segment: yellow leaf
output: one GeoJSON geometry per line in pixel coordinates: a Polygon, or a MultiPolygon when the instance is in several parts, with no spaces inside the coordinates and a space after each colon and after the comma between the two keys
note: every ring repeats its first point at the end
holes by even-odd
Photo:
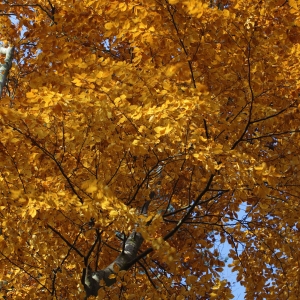
{"type": "Polygon", "coordinates": [[[88,193],[92,193],[96,191],[97,191],[98,187],[97,186],[97,180],[93,180],[95,181],[91,182],[89,186],[86,190],[88,193]]]}
{"type": "Polygon", "coordinates": [[[219,144],[218,144],[214,146],[213,146],[211,150],[214,154],[219,154],[223,153],[223,145],[219,144]]]}
{"type": "Polygon", "coordinates": [[[110,200],[109,202],[106,197],[105,199],[101,201],[101,207],[104,209],[109,209],[111,206],[110,200]]]}
{"type": "Polygon", "coordinates": [[[116,263],[113,265],[113,268],[114,272],[118,273],[120,268],[119,267],[116,263]]]}
{"type": "Polygon", "coordinates": [[[20,204],[24,204],[28,202],[28,200],[23,198],[19,198],[18,201],[20,204]]]}
{"type": "Polygon", "coordinates": [[[229,10],[225,9],[224,8],[223,13],[225,17],[229,17],[230,15],[230,14],[229,10]]]}
{"type": "Polygon", "coordinates": [[[27,98],[32,98],[37,97],[35,96],[37,95],[32,92],[27,92],[26,95],[27,98]]]}
{"type": "Polygon", "coordinates": [[[296,0],[289,0],[289,4],[292,8],[297,9],[298,7],[296,0]]]}
{"type": "Polygon", "coordinates": [[[259,166],[254,166],[254,169],[257,171],[261,171],[265,169],[266,167],[266,163],[264,162],[259,166]]]}
{"type": "Polygon", "coordinates": [[[78,66],[79,68],[83,68],[83,69],[87,68],[88,65],[84,62],[80,63],[78,66]]]}
{"type": "Polygon", "coordinates": [[[259,206],[264,210],[268,209],[269,207],[269,205],[264,203],[259,203],[259,206]]]}
{"type": "Polygon", "coordinates": [[[122,11],[126,11],[127,7],[127,4],[125,3],[120,3],[119,5],[119,9],[122,11]]]}
{"type": "Polygon", "coordinates": [[[74,83],[76,86],[81,87],[82,85],[82,83],[80,79],[76,78],[71,82],[74,83]]]}
{"type": "Polygon", "coordinates": [[[182,66],[182,63],[178,63],[167,67],[165,73],[165,74],[167,77],[171,77],[177,74],[178,69],[182,66]]]}
{"type": "Polygon", "coordinates": [[[109,22],[105,24],[105,29],[109,30],[113,28],[114,26],[115,25],[111,22],[109,22]]]}
{"type": "Polygon", "coordinates": [[[20,194],[21,194],[22,190],[11,190],[11,197],[12,199],[16,199],[19,198],[20,194]]]}
{"type": "Polygon", "coordinates": [[[97,180],[96,179],[92,180],[94,179],[90,180],[88,180],[84,182],[83,181],[82,188],[86,190],[86,192],[91,193],[92,193],[98,190],[97,184],[97,180]]]}
{"type": "Polygon", "coordinates": [[[167,134],[172,130],[172,126],[171,128],[170,124],[168,124],[167,127],[165,127],[159,126],[154,128],[154,130],[159,136],[167,134]]]}
{"type": "Polygon", "coordinates": [[[33,218],[36,216],[37,212],[37,211],[34,207],[30,207],[29,210],[29,215],[33,218]]]}
{"type": "Polygon", "coordinates": [[[111,210],[109,213],[110,216],[114,218],[115,217],[119,215],[118,211],[114,210],[111,210]]]}

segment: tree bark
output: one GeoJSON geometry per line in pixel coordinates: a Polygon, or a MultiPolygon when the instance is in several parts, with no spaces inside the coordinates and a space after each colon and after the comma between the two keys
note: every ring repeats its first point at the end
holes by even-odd
{"type": "Polygon", "coordinates": [[[3,89],[6,83],[8,73],[12,65],[13,56],[14,52],[14,47],[10,47],[4,48],[6,47],[0,47],[0,54],[5,54],[6,56],[3,64],[0,64],[0,100],[2,96],[3,89]]]}
{"type": "Polygon", "coordinates": [[[82,280],[86,294],[85,300],[90,296],[97,296],[99,289],[104,286],[110,286],[116,282],[116,278],[108,278],[112,275],[116,273],[114,270],[114,265],[116,265],[120,271],[123,270],[127,270],[131,266],[130,262],[137,256],[138,251],[141,246],[143,242],[143,238],[141,234],[136,232],[132,232],[129,236],[126,241],[122,252],[109,266],[104,269],[94,272],[88,269],[84,269],[83,273],[82,280]],[[100,283],[101,280],[103,280],[103,284],[100,283]]]}

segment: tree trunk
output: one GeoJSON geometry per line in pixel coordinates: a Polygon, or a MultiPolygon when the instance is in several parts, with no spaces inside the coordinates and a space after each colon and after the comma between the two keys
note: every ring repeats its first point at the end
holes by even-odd
{"type": "Polygon", "coordinates": [[[14,47],[10,47],[4,48],[6,47],[0,47],[0,54],[5,54],[6,56],[3,64],[0,64],[0,98],[1,100],[3,89],[4,85],[5,86],[7,78],[8,73],[12,65],[13,55],[14,51],[14,47]]]}
{"type": "Polygon", "coordinates": [[[112,275],[116,273],[114,270],[114,265],[116,265],[120,271],[122,270],[126,270],[130,267],[130,263],[137,255],[139,249],[143,242],[143,238],[141,234],[136,232],[132,232],[126,241],[122,252],[109,266],[104,269],[95,272],[85,269],[83,272],[82,282],[84,286],[86,293],[86,300],[90,296],[97,296],[99,289],[104,286],[110,286],[116,282],[116,278],[108,278],[112,275]],[[100,283],[101,280],[103,280],[103,284],[100,283]]]}

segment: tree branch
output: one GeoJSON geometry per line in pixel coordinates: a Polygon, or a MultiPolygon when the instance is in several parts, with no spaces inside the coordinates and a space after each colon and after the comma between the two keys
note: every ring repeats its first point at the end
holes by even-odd
{"type": "Polygon", "coordinates": [[[102,287],[101,282],[103,280],[105,286],[110,286],[116,282],[116,278],[110,275],[115,275],[116,273],[114,269],[114,266],[120,270],[126,270],[133,265],[128,263],[135,259],[137,255],[139,249],[143,242],[143,238],[141,234],[136,232],[132,232],[129,236],[125,243],[124,250],[109,266],[104,269],[94,272],[87,268],[83,271],[83,277],[82,279],[85,291],[86,291],[86,295],[85,299],[88,299],[89,296],[97,296],[98,290],[102,287]]]}
{"type": "MultiPolygon", "coordinates": [[[[206,186],[203,190],[198,196],[196,200],[194,202],[190,207],[184,216],[170,232],[163,237],[165,241],[167,240],[175,234],[188,218],[195,208],[200,202],[205,193],[208,191],[214,177],[214,174],[211,174],[206,186]]],[[[140,260],[140,259],[145,257],[154,250],[152,247],[147,248],[144,252],[137,256],[127,264],[126,269],[130,268],[131,266],[140,260]]]]}
{"type": "Polygon", "coordinates": [[[12,65],[13,56],[14,52],[14,47],[7,47],[9,48],[0,47],[0,54],[5,54],[6,56],[3,64],[0,64],[0,100],[2,96],[3,89],[6,83],[8,73],[12,65]]]}
{"type": "Polygon", "coordinates": [[[62,239],[66,244],[76,252],[79,256],[84,258],[85,256],[73,245],[65,238],[64,239],[64,235],[63,237],[61,233],[60,233],[50,225],[48,224],[47,226],[62,239]]]}

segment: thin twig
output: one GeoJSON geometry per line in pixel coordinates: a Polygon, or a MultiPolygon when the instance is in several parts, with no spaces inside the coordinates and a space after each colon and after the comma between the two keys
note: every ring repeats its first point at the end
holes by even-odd
{"type": "Polygon", "coordinates": [[[70,247],[81,257],[84,258],[86,257],[74,246],[59,232],[50,225],[48,224],[46,225],[55,233],[70,247]]]}

